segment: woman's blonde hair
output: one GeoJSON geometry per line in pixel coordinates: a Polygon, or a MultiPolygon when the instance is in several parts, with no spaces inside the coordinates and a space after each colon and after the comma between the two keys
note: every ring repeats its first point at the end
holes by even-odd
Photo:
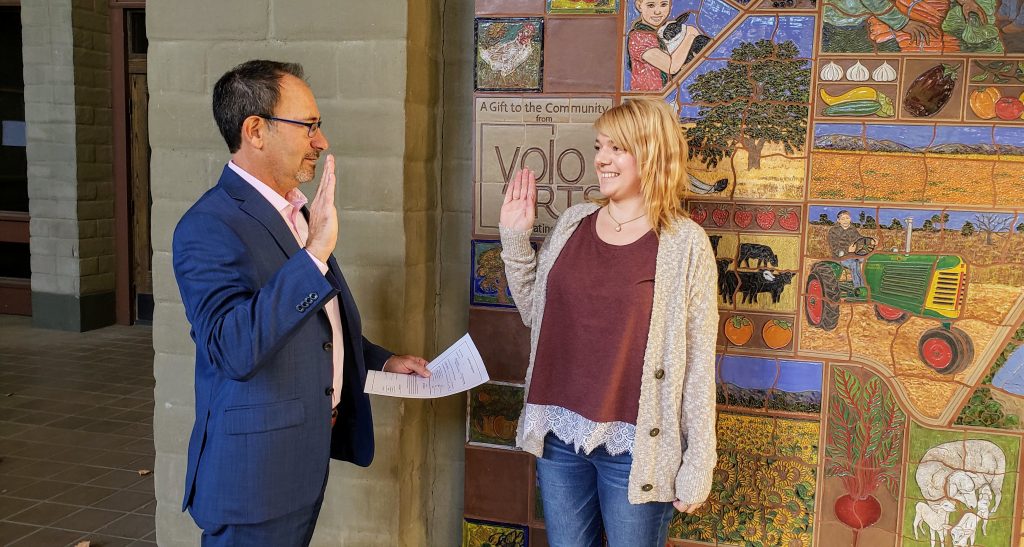
{"type": "MultiPolygon", "coordinates": [[[[649,223],[658,235],[677,220],[687,216],[682,204],[686,172],[687,146],[680,124],[669,105],[662,100],[642,99],[632,99],[606,111],[593,123],[596,131],[609,137],[621,148],[635,157],[640,178],[640,184],[649,223]]],[[[603,206],[608,203],[607,197],[593,200],[603,206]]]]}

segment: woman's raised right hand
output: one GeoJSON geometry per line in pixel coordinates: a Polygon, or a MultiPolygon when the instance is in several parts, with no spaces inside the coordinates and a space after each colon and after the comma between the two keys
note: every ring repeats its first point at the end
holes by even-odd
{"type": "Polygon", "coordinates": [[[507,189],[500,213],[500,225],[515,231],[532,231],[536,217],[536,203],[537,191],[535,174],[530,169],[523,169],[516,172],[507,189]]]}

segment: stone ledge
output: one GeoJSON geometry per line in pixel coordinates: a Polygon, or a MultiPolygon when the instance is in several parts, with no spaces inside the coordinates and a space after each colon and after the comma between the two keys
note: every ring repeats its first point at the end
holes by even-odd
{"type": "Polygon", "coordinates": [[[40,292],[32,290],[33,327],[78,332],[92,330],[113,324],[115,320],[114,291],[87,295],[59,294],[40,292]]]}

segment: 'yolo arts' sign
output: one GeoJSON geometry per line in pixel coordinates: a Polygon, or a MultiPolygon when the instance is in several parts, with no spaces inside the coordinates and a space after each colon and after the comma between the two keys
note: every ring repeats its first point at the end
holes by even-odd
{"type": "Polygon", "coordinates": [[[563,210],[599,192],[598,180],[593,165],[593,145],[595,137],[592,124],[603,112],[612,106],[612,100],[603,98],[551,98],[485,97],[476,99],[476,137],[475,232],[477,236],[497,236],[500,209],[505,189],[517,170],[526,167],[536,172],[538,185],[538,216],[533,235],[542,236],[548,233],[563,210]]]}

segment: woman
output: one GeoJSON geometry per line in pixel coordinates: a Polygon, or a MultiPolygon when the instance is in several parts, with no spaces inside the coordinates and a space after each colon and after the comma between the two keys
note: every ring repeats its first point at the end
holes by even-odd
{"type": "Polygon", "coordinates": [[[526,404],[518,423],[517,446],[537,456],[537,468],[550,546],[601,546],[602,525],[611,546],[664,546],[673,507],[691,514],[707,497],[716,460],[714,358],[718,319],[716,265],[709,239],[702,229],[687,217],[681,203],[686,152],[681,129],[666,102],[634,99],[607,111],[596,121],[595,165],[604,199],[571,207],[564,212],[537,255],[528,243],[536,212],[536,182],[533,172],[519,171],[507,190],[500,217],[502,253],[509,285],[525,324],[531,328],[531,359],[526,377],[526,404]]]}

